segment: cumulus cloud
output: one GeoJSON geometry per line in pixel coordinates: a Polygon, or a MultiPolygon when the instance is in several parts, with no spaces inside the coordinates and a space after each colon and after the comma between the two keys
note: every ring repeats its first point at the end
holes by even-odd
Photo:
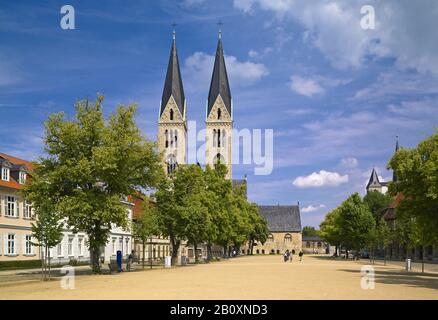
{"type": "Polygon", "coordinates": [[[319,75],[315,75],[310,77],[304,77],[296,75],[292,75],[290,79],[289,85],[291,90],[296,92],[302,95],[310,97],[314,95],[320,94],[324,94],[326,92],[326,88],[331,88],[347,84],[352,81],[349,79],[343,79],[327,77],[319,75]]]}
{"type": "Polygon", "coordinates": [[[290,89],[295,92],[302,95],[309,97],[311,97],[318,94],[323,94],[326,90],[321,86],[314,80],[309,78],[305,78],[298,76],[292,76],[290,80],[290,89]]]}
{"type": "Polygon", "coordinates": [[[403,69],[413,68],[424,73],[430,72],[438,73],[438,44],[435,31],[436,13],[438,9],[438,3],[427,1],[422,2],[404,1],[381,1],[372,3],[376,13],[376,26],[374,30],[365,30],[361,28],[360,21],[362,17],[360,10],[364,4],[361,0],[317,1],[295,0],[234,0],[234,6],[246,13],[250,13],[259,8],[266,11],[272,12],[280,23],[287,19],[292,19],[305,27],[304,40],[320,50],[333,66],[343,69],[352,67],[356,68],[361,66],[368,56],[394,58],[396,65],[403,69]]]}
{"type": "MultiPolygon", "coordinates": [[[[247,61],[239,61],[235,56],[225,56],[227,71],[230,82],[233,87],[238,86],[245,86],[250,85],[258,81],[263,77],[269,74],[268,70],[264,64],[247,61]]],[[[207,54],[203,52],[196,52],[185,60],[184,67],[184,74],[188,75],[189,77],[187,82],[192,85],[209,83],[212,74],[215,56],[207,54]]]]}
{"type": "Polygon", "coordinates": [[[307,176],[299,176],[293,181],[293,185],[300,188],[321,187],[330,186],[337,186],[344,183],[348,183],[348,175],[341,175],[336,172],[331,172],[323,170],[318,172],[314,172],[307,176]]]}
{"type": "Polygon", "coordinates": [[[326,207],[325,205],[321,204],[319,205],[310,205],[306,207],[300,209],[301,212],[306,213],[314,212],[326,207]]]}
{"type": "Polygon", "coordinates": [[[354,168],[358,166],[358,160],[356,158],[352,157],[349,157],[341,159],[341,166],[345,167],[346,168],[354,168]]]}

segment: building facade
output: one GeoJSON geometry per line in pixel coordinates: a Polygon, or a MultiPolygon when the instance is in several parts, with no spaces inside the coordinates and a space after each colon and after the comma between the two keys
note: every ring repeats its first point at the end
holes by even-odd
{"type": "Polygon", "coordinates": [[[30,243],[34,241],[32,238],[31,224],[35,219],[34,212],[30,204],[22,196],[20,192],[29,176],[33,164],[29,162],[0,152],[0,261],[20,260],[39,259],[39,250],[30,243]]]}
{"type": "MultiPolygon", "coordinates": [[[[270,232],[267,240],[264,244],[257,242],[253,249],[253,254],[284,254],[287,250],[291,251],[293,250],[297,253],[302,250],[302,243],[301,222],[299,206],[295,205],[288,206],[286,205],[272,205],[270,206],[259,206],[259,212],[267,221],[268,228],[270,232]]],[[[245,246],[241,253],[245,254],[249,254],[249,247],[245,246]]]]}
{"type": "MultiPolygon", "coordinates": [[[[1,174],[0,185],[0,261],[39,259],[42,257],[41,248],[31,245],[38,241],[32,238],[31,224],[36,221],[37,217],[30,203],[25,200],[20,193],[28,178],[31,177],[32,163],[0,152],[0,170],[1,174]]],[[[49,250],[52,264],[65,264],[75,262],[88,262],[90,258],[87,235],[82,232],[74,233],[66,227],[63,233],[63,237],[59,245],[49,250]]],[[[125,230],[114,225],[111,230],[107,245],[102,248],[101,258],[106,262],[116,258],[116,253],[119,249],[125,257],[130,253],[133,247],[133,240],[130,229],[125,230]]],[[[132,220],[134,203],[127,197],[121,201],[126,205],[129,224],[132,220]]]]}
{"type": "Polygon", "coordinates": [[[320,237],[318,236],[302,236],[302,249],[304,253],[311,254],[328,254],[331,252],[330,247],[331,246],[320,237]]]}

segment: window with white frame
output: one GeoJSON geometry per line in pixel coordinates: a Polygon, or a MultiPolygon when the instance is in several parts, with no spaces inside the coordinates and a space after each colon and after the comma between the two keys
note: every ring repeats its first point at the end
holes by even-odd
{"type": "Polygon", "coordinates": [[[7,243],[7,253],[8,255],[12,255],[16,254],[16,243],[15,245],[16,238],[15,234],[8,234],[7,243]]]}
{"type": "Polygon", "coordinates": [[[28,255],[32,254],[32,246],[31,242],[32,240],[32,236],[30,235],[26,235],[25,238],[25,254],[28,255]]]}
{"type": "Polygon", "coordinates": [[[29,202],[25,201],[24,200],[23,209],[23,217],[29,219],[32,217],[32,208],[29,202]]]}
{"type": "Polygon", "coordinates": [[[58,257],[62,257],[62,240],[57,246],[57,255],[58,257]]]}
{"type": "Polygon", "coordinates": [[[117,254],[116,253],[116,238],[112,238],[112,248],[111,250],[113,255],[117,254]]]}
{"type": "Polygon", "coordinates": [[[21,184],[25,184],[26,182],[26,178],[27,176],[25,172],[21,171],[19,173],[19,183],[21,184]]]}
{"type": "Polygon", "coordinates": [[[126,238],[126,254],[130,253],[129,252],[129,249],[128,251],[129,247],[129,238],[126,238]]]}
{"type": "Polygon", "coordinates": [[[6,207],[5,214],[7,216],[13,217],[16,216],[16,198],[12,196],[7,196],[6,198],[6,202],[5,209],[6,207]]]}
{"type": "Polygon", "coordinates": [[[81,256],[83,255],[83,237],[79,237],[78,240],[78,255],[81,256]]]}
{"type": "Polygon", "coordinates": [[[9,181],[9,175],[10,173],[9,168],[3,167],[2,166],[1,175],[1,179],[5,181],[9,181]]]}
{"type": "Polygon", "coordinates": [[[68,255],[71,256],[73,255],[73,239],[74,239],[73,237],[69,237],[68,240],[68,255]]]}

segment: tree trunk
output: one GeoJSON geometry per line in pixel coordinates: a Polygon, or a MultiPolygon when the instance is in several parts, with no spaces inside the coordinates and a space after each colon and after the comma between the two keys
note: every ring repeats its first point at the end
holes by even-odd
{"type": "Polygon", "coordinates": [[[95,274],[99,274],[101,273],[100,256],[100,246],[95,244],[93,245],[94,246],[90,245],[90,256],[92,272],[95,274]]]}
{"type": "Polygon", "coordinates": [[[196,242],[194,245],[195,261],[196,265],[199,261],[199,259],[197,249],[198,248],[196,242]]]}
{"type": "Polygon", "coordinates": [[[384,264],[386,267],[386,261],[387,257],[386,259],[387,255],[387,249],[385,245],[384,250],[384,264]]]}
{"type": "Polygon", "coordinates": [[[212,245],[213,244],[209,243],[207,245],[207,260],[209,263],[212,259],[212,245]]]}
{"type": "Polygon", "coordinates": [[[224,253],[223,254],[225,259],[227,256],[227,245],[223,245],[223,251],[224,253]]]}
{"type": "Polygon", "coordinates": [[[422,251],[421,249],[422,259],[422,273],[424,273],[424,255],[425,251],[424,247],[426,246],[422,245],[422,251]]]}
{"type": "Polygon", "coordinates": [[[177,263],[178,257],[178,253],[180,244],[180,240],[176,240],[173,236],[169,236],[172,247],[172,254],[171,265],[176,265],[177,263]]]}

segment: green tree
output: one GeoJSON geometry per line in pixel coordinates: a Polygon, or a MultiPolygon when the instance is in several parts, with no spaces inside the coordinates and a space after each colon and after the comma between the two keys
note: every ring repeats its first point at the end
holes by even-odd
{"type": "Polygon", "coordinates": [[[257,205],[251,203],[248,209],[249,217],[249,221],[251,228],[248,241],[249,245],[250,254],[253,255],[253,249],[255,242],[259,242],[263,244],[265,243],[269,235],[269,230],[267,224],[267,222],[265,218],[259,214],[259,210],[257,205]]]}
{"type": "Polygon", "coordinates": [[[144,270],[145,264],[145,252],[147,243],[149,238],[155,235],[159,235],[157,220],[157,209],[150,201],[147,197],[143,197],[142,213],[138,219],[133,222],[133,234],[134,238],[142,244],[142,266],[144,270]]]}
{"type": "MultiPolygon", "coordinates": [[[[98,96],[96,102],[80,101],[76,104],[76,113],[74,119],[68,120],[63,113],[52,114],[45,124],[45,150],[48,156],[39,160],[36,178],[47,182],[49,186],[48,199],[55,204],[55,208],[65,220],[67,225],[75,231],[84,231],[88,236],[93,273],[100,273],[100,248],[106,244],[112,225],[128,229],[127,208],[120,200],[126,195],[135,194],[137,190],[148,189],[155,184],[162,170],[154,143],[147,141],[134,121],[136,108],[133,104],[127,107],[121,106],[105,121],[102,110],[103,96],[98,96]]],[[[29,192],[37,191],[32,188],[33,182],[29,187],[29,192]]]]}
{"type": "Polygon", "coordinates": [[[184,218],[184,235],[189,244],[193,245],[195,254],[195,262],[198,263],[199,259],[198,253],[197,253],[199,244],[200,244],[207,240],[212,222],[208,209],[209,195],[206,187],[203,170],[197,165],[189,165],[178,169],[177,176],[176,190],[179,191],[180,202],[178,202],[179,208],[184,218]]]}
{"type": "Polygon", "coordinates": [[[39,247],[42,254],[42,276],[43,280],[47,278],[46,275],[50,280],[50,249],[56,246],[62,241],[64,225],[60,216],[56,211],[55,203],[51,201],[50,193],[51,187],[46,180],[41,178],[39,174],[42,170],[39,164],[35,162],[34,166],[34,170],[32,173],[32,179],[28,179],[27,183],[22,191],[22,195],[27,201],[31,203],[35,213],[36,221],[35,223],[31,223],[32,237],[38,241],[32,241],[31,244],[39,247]]]}
{"type": "Polygon", "coordinates": [[[335,209],[328,213],[323,220],[320,225],[320,230],[319,232],[321,237],[330,244],[335,246],[335,256],[339,255],[338,254],[338,248],[340,251],[341,242],[342,244],[341,238],[339,222],[340,210],[339,208],[335,208],[335,209]]]}
{"type": "Polygon", "coordinates": [[[228,209],[230,205],[232,190],[232,185],[230,180],[225,178],[227,171],[226,165],[219,164],[213,167],[207,166],[204,172],[205,181],[208,194],[207,206],[211,223],[207,226],[209,229],[207,233],[206,246],[207,244],[207,258],[209,262],[212,258],[212,245],[215,243],[227,247],[228,245],[232,226],[228,209]]]}
{"type": "Polygon", "coordinates": [[[302,235],[305,236],[318,236],[319,234],[318,230],[311,226],[304,226],[302,230],[302,235]]]}
{"type": "Polygon", "coordinates": [[[380,245],[383,249],[384,261],[384,265],[386,265],[387,249],[391,244],[392,241],[391,230],[388,225],[386,221],[382,218],[377,226],[377,233],[378,245],[380,245]]]}
{"type": "Polygon", "coordinates": [[[376,223],[380,223],[379,222],[381,218],[381,213],[383,209],[387,208],[391,201],[392,201],[392,197],[388,194],[383,194],[377,191],[372,191],[367,193],[363,199],[363,201],[369,208],[375,219],[376,223]]]}
{"type": "Polygon", "coordinates": [[[345,200],[339,208],[339,223],[340,237],[342,240],[342,244],[348,249],[352,249],[357,252],[368,243],[370,235],[370,231],[372,231],[375,226],[375,221],[367,205],[364,204],[358,193],[355,193],[345,200]]]}
{"type": "MultiPolygon", "coordinates": [[[[403,195],[401,202],[398,205],[396,211],[397,221],[399,216],[408,217],[419,218],[420,224],[427,225],[428,230],[433,234],[438,234],[438,217],[437,213],[438,203],[438,128],[437,132],[418,144],[416,148],[410,149],[401,149],[393,156],[389,162],[389,167],[396,172],[398,180],[389,184],[389,191],[394,197],[397,193],[403,195]]],[[[433,238],[430,244],[437,244],[437,239],[433,238]]],[[[405,221],[410,221],[406,217],[405,221]]]]}
{"type": "MultiPolygon", "coordinates": [[[[157,209],[157,224],[159,232],[166,237],[168,237],[170,242],[171,247],[172,265],[176,264],[178,256],[179,249],[181,242],[184,238],[185,227],[184,222],[185,224],[184,212],[180,210],[179,206],[177,202],[178,200],[175,189],[175,183],[176,177],[173,175],[168,178],[161,179],[156,192],[154,195],[156,199],[157,209]]],[[[176,170],[178,172],[181,167],[176,170]]]]}

